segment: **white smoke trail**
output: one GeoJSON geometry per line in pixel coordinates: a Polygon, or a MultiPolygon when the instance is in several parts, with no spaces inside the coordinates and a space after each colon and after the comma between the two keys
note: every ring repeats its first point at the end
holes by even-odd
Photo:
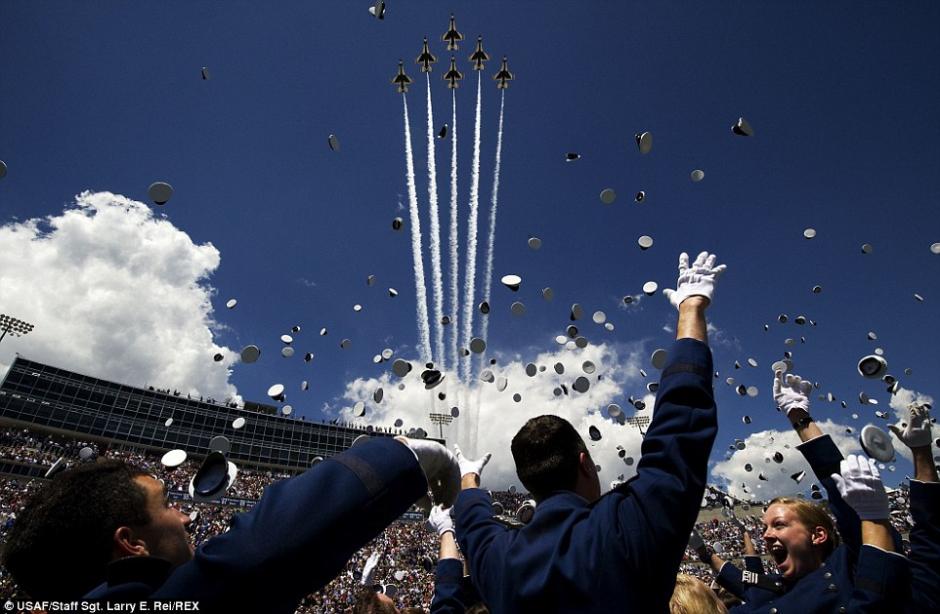
{"type": "Polygon", "coordinates": [[[419,347],[422,354],[422,361],[427,363],[431,358],[430,332],[429,328],[425,279],[423,263],[421,231],[416,188],[410,125],[406,95],[403,94],[404,123],[406,158],[406,177],[409,201],[416,293],[416,300],[417,324],[419,335],[419,347]]]}
{"type": "Polygon", "coordinates": [[[432,359],[436,362],[441,369],[445,369],[445,362],[442,318],[443,314],[443,285],[441,261],[440,234],[440,226],[436,177],[435,136],[434,130],[430,80],[430,73],[426,73],[427,81],[427,128],[428,186],[430,217],[430,244],[432,271],[434,321],[435,354],[432,359]]]}
{"type": "Polygon", "coordinates": [[[456,88],[452,92],[451,146],[451,168],[450,187],[451,191],[450,212],[450,309],[451,324],[450,337],[451,342],[450,353],[450,362],[456,374],[458,370],[458,327],[459,321],[458,314],[460,301],[459,292],[458,222],[457,159],[457,127],[456,104],[456,88]]]}
{"type": "MultiPolygon", "coordinates": [[[[496,150],[489,223],[489,232],[484,282],[483,300],[489,302],[491,289],[494,263],[494,253],[500,172],[505,94],[505,90],[502,91],[496,150]]],[[[481,338],[488,341],[488,332],[489,316],[484,316],[481,320],[482,324],[481,331],[481,338]]],[[[480,354],[479,359],[482,367],[485,354],[480,354]]]]}
{"type": "MultiPolygon", "coordinates": [[[[470,195],[470,215],[468,225],[468,229],[463,312],[463,337],[464,347],[468,347],[472,334],[476,264],[477,234],[477,220],[479,204],[479,176],[481,129],[481,72],[478,72],[478,85],[476,103],[473,156],[470,195]]],[[[471,362],[469,358],[462,363],[462,375],[465,382],[470,380],[471,362]]]]}

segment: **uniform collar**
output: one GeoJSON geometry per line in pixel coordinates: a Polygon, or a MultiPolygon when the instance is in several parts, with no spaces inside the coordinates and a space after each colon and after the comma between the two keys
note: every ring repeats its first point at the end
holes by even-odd
{"type": "Polygon", "coordinates": [[[567,490],[560,490],[554,492],[537,504],[536,509],[536,513],[542,509],[553,509],[563,507],[589,507],[590,503],[584,498],[573,491],[567,490]]]}
{"type": "Polygon", "coordinates": [[[147,584],[152,589],[156,589],[164,583],[169,575],[173,565],[165,559],[151,556],[129,556],[110,562],[106,569],[106,582],[110,587],[134,582],[147,584]]]}

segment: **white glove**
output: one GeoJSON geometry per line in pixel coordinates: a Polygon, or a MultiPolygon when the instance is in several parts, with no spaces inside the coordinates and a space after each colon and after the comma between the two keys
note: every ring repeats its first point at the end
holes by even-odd
{"type": "Polygon", "coordinates": [[[364,586],[372,586],[374,573],[381,556],[381,552],[376,549],[368,558],[362,570],[361,579],[361,584],[364,586]]]}
{"type": "Polygon", "coordinates": [[[860,455],[850,455],[840,463],[840,474],[832,474],[832,478],[835,482],[844,501],[855,510],[861,520],[884,520],[889,518],[889,503],[875,460],[866,458],[860,455]]]}
{"type": "Polygon", "coordinates": [[[909,419],[907,423],[900,422],[900,428],[895,425],[889,425],[889,429],[909,448],[914,448],[926,446],[930,446],[932,437],[931,434],[931,423],[928,410],[929,405],[921,405],[913,403],[909,405],[909,419]]]}
{"type": "Polygon", "coordinates": [[[440,505],[436,505],[431,509],[427,524],[428,528],[434,531],[440,536],[449,531],[454,534],[454,522],[451,513],[451,508],[444,508],[440,505]]]}
{"type": "Polygon", "coordinates": [[[716,255],[703,251],[698,256],[690,268],[689,263],[689,255],[684,252],[680,254],[678,267],[679,273],[676,290],[666,289],[663,292],[673,305],[678,309],[679,305],[687,298],[691,296],[702,296],[711,301],[717,279],[727,269],[726,265],[715,266],[716,255]]]}
{"type": "Polygon", "coordinates": [[[810,406],[809,396],[813,387],[811,382],[802,380],[799,375],[787,374],[785,377],[782,371],[777,371],[774,378],[773,389],[774,400],[779,408],[783,410],[788,418],[791,411],[795,409],[802,409],[808,413],[810,406]]]}
{"type": "Polygon", "coordinates": [[[400,436],[395,439],[406,445],[415,455],[426,477],[432,495],[436,503],[449,507],[453,505],[460,490],[460,467],[454,454],[441,444],[434,441],[421,439],[413,439],[400,436]]]}
{"type": "Polygon", "coordinates": [[[457,461],[458,461],[461,477],[468,474],[474,473],[481,477],[483,469],[492,457],[491,453],[487,453],[482,457],[476,460],[470,459],[463,455],[458,445],[455,444],[454,448],[457,461]]]}

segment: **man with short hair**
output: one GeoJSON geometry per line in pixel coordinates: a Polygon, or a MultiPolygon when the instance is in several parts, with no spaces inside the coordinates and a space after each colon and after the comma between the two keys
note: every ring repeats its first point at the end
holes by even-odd
{"type": "Polygon", "coordinates": [[[229,531],[204,542],[194,553],[184,529],[190,518],[169,506],[163,485],[144,472],[116,460],[83,465],[58,475],[27,503],[13,528],[3,552],[3,562],[18,584],[34,599],[69,601],[82,598],[112,602],[167,601],[196,601],[203,612],[238,612],[293,613],[303,597],[323,587],[340,572],[352,554],[388,526],[431,488],[434,498],[448,506],[456,496],[460,476],[455,456],[437,442],[413,439],[377,437],[360,443],[338,455],[322,461],[296,477],[271,484],[250,512],[234,516],[229,531]]]}
{"type": "Polygon", "coordinates": [[[726,266],[715,266],[715,256],[703,251],[690,266],[687,253],[680,255],[677,289],[664,292],[679,312],[677,338],[662,373],[653,418],[645,438],[636,476],[601,497],[596,466],[585,443],[570,423],[557,416],[539,416],[528,421],[511,442],[518,477],[539,502],[530,523],[515,531],[493,519],[491,496],[479,488],[484,459],[472,462],[458,453],[463,485],[455,507],[458,541],[469,562],[473,581],[492,612],[667,612],[677,572],[704,493],[708,459],[718,428],[712,388],[712,360],[707,344],[705,310],[710,303],[716,281],[726,266]]]}

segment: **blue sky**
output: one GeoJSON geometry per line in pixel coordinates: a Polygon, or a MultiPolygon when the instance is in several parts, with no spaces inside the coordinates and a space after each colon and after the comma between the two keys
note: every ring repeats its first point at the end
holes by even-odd
{"type": "MultiPolygon", "coordinates": [[[[371,361],[384,346],[415,358],[415,291],[409,234],[390,230],[391,218],[407,215],[401,98],[389,83],[400,57],[415,82],[408,95],[426,254],[428,243],[424,79],[414,61],[425,35],[438,59],[431,76],[436,127],[450,119],[450,94],[441,78],[450,55],[439,40],[452,11],[465,38],[456,54],[464,79],[457,92],[462,250],[469,190],[475,77],[466,60],[479,33],[491,58],[483,78],[480,216],[480,281],[493,174],[499,95],[492,78],[504,53],[516,78],[507,91],[489,349],[506,362],[553,350],[573,302],[607,313],[615,332],[584,323],[591,341],[648,352],[669,342],[674,310],[659,294],[626,311],[619,308],[622,295],[639,293],[643,282],[674,283],[676,255],[708,248],[729,266],[708,316],[722,332],[714,346],[721,428],[713,458],[721,459],[730,441],[759,429],[786,429],[770,398],[770,363],[782,356],[785,337],[807,337],[794,347],[796,369],[849,403],[849,410],[816,401],[817,415],[860,428],[889,404],[884,388],[857,375],[856,360],[880,346],[905,389],[933,395],[940,359],[932,346],[940,340],[940,258],[928,249],[940,239],[940,117],[937,113],[940,7],[935,3],[806,3],[437,2],[392,1],[383,22],[369,16],[366,2],[194,3],[5,3],[0,11],[0,157],[10,169],[0,184],[0,224],[56,215],[82,191],[108,191],[147,203],[147,185],[168,180],[176,191],[168,205],[155,210],[198,245],[212,243],[221,261],[203,283],[214,288],[215,343],[236,350],[251,342],[263,346],[264,358],[254,365],[235,365],[230,380],[246,399],[262,399],[270,383],[310,380],[311,390],[293,404],[300,413],[318,419],[324,406],[338,408],[351,380],[378,377],[388,369],[371,361]],[[295,359],[280,358],[278,336],[301,324],[295,359]],[[722,382],[727,375],[761,388],[758,398],[742,398],[722,382]],[[641,157],[632,138],[639,131],[653,132],[654,150],[641,157]],[[755,127],[752,138],[734,137],[729,128],[742,115],[755,127]],[[778,313],[815,319],[818,327],[775,324],[778,313]],[[522,289],[514,295],[497,283],[506,272],[523,276],[522,289]],[[733,362],[753,356],[761,367],[733,373],[733,362]],[[862,407],[855,398],[863,390],[880,401],[880,407],[862,407]],[[618,192],[616,203],[604,206],[597,195],[608,186],[618,192]],[[513,299],[527,304],[523,318],[509,314],[513,299]],[[650,251],[636,247],[640,234],[656,239],[650,251]],[[553,303],[539,298],[544,285],[555,288],[553,303]],[[544,241],[539,252],[526,247],[532,234],[544,241]],[[326,146],[329,133],[340,138],[340,152],[326,146]],[[318,355],[309,366],[298,358],[307,350],[318,355]],[[704,169],[704,181],[690,182],[692,169],[704,169]],[[580,152],[582,160],[565,163],[568,151],[580,152]],[[632,201],[638,189],[648,194],[642,205],[632,201]],[[223,303],[234,296],[240,305],[229,312],[223,303]],[[808,226],[818,231],[810,242],[801,235],[808,226]]],[[[446,229],[450,138],[437,142],[438,192],[446,229]]],[[[26,337],[2,349],[39,358],[26,337]]]]}

